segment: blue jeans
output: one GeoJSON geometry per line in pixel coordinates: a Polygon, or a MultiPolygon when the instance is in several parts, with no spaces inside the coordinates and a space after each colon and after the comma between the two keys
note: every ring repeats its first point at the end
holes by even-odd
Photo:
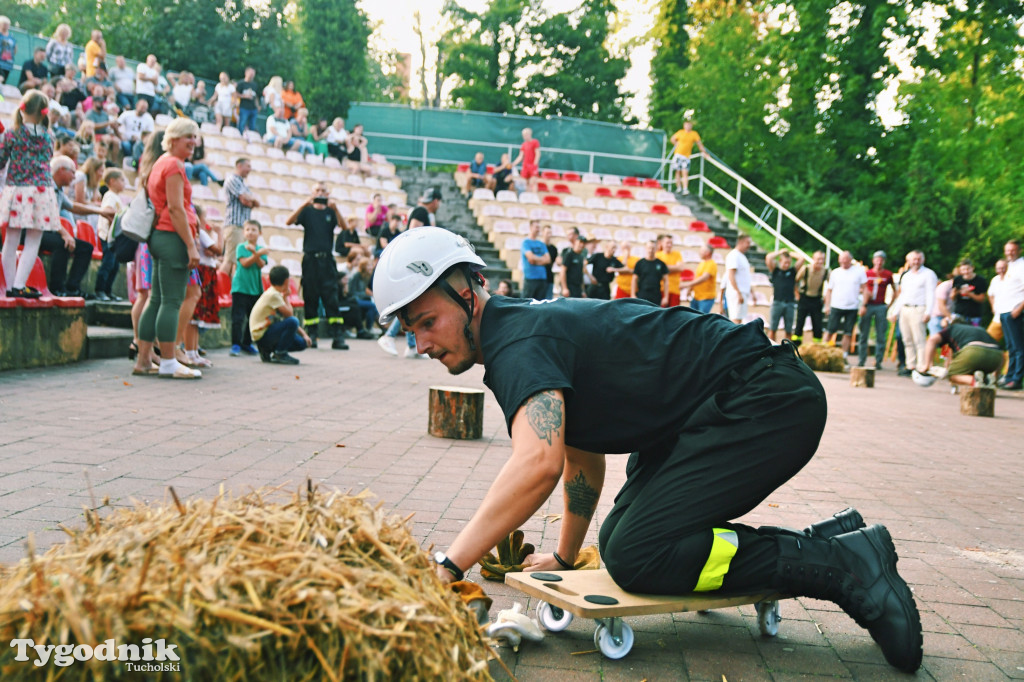
{"type": "Polygon", "coordinates": [[[196,163],[184,162],[185,171],[190,180],[194,179],[198,179],[203,186],[208,186],[210,179],[217,180],[210,168],[205,163],[196,163]]]}
{"type": "MultiPolygon", "coordinates": [[[[401,326],[398,318],[394,319],[385,335],[395,338],[400,330],[401,326]]],[[[406,336],[407,346],[411,349],[416,347],[415,335],[411,332],[406,332],[406,336]]]]}
{"type": "Polygon", "coordinates": [[[96,277],[95,288],[95,293],[102,293],[111,294],[112,286],[119,269],[119,265],[114,250],[105,241],[100,243],[103,253],[103,257],[96,277]]]}
{"type": "Polygon", "coordinates": [[[1014,318],[1011,313],[1002,313],[1000,319],[1009,359],[1006,377],[1006,382],[1020,382],[1024,373],[1024,315],[1014,318]]]}
{"type": "Polygon", "coordinates": [[[239,130],[244,133],[247,130],[256,130],[257,109],[249,109],[239,108],[238,113],[238,120],[239,130]]]}
{"type": "Polygon", "coordinates": [[[368,329],[373,327],[379,319],[379,313],[372,299],[356,299],[358,304],[362,310],[364,314],[368,329]]]}
{"type": "Polygon", "coordinates": [[[297,317],[292,316],[275,322],[265,331],[263,336],[256,344],[265,352],[285,353],[303,351],[306,347],[305,339],[298,333],[299,321],[297,317]]]}
{"type": "Polygon", "coordinates": [[[691,306],[693,309],[705,314],[710,313],[713,307],[715,299],[695,299],[691,302],[691,306]]]}
{"type": "Polygon", "coordinates": [[[116,95],[116,102],[123,112],[124,111],[134,109],[135,105],[135,101],[133,95],[118,92],[116,95]]]}
{"type": "Polygon", "coordinates": [[[127,157],[131,157],[137,160],[140,158],[144,148],[144,143],[141,141],[134,142],[127,140],[123,140],[120,144],[123,155],[127,157]]]}
{"type": "Polygon", "coordinates": [[[313,143],[307,140],[298,138],[293,138],[291,142],[290,148],[304,154],[312,154],[316,151],[313,143]]]}

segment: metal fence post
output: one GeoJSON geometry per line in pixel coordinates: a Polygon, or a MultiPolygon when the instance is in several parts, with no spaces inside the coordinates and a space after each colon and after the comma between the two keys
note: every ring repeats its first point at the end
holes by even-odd
{"type": "Polygon", "coordinates": [[[742,183],[739,181],[737,181],[737,187],[735,203],[734,214],[734,223],[739,230],[739,222],[741,199],[741,195],[742,183]]]}
{"type": "Polygon", "coordinates": [[[594,155],[592,152],[588,155],[589,157],[589,173],[593,173],[594,171],[594,155]]]}
{"type": "Polygon", "coordinates": [[[778,251],[779,247],[779,238],[781,237],[782,223],[782,215],[781,211],[777,211],[777,221],[775,246],[775,250],[778,251]]]}
{"type": "MultiPolygon", "coordinates": [[[[700,158],[700,178],[698,186],[698,197],[703,198],[705,173],[706,171],[705,160],[703,153],[700,158]]],[[[675,182],[672,175],[671,163],[669,166],[669,183],[675,182]]]]}
{"type": "Polygon", "coordinates": [[[425,137],[423,140],[421,170],[425,171],[427,167],[428,149],[428,141],[425,137]]]}

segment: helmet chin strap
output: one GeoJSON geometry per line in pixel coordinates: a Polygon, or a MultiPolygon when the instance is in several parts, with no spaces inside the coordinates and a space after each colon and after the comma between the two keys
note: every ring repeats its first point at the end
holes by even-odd
{"type": "Polygon", "coordinates": [[[469,303],[464,300],[444,278],[439,279],[437,284],[456,302],[462,307],[467,316],[467,321],[464,327],[464,334],[469,343],[470,352],[474,352],[477,350],[474,336],[471,330],[471,323],[474,315],[476,296],[472,290],[473,280],[480,281],[478,273],[474,273],[467,267],[459,268],[463,274],[470,289],[471,297],[469,303]]]}

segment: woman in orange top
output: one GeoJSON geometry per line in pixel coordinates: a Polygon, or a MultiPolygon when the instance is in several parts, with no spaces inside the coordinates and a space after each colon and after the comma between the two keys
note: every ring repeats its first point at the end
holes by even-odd
{"type": "Polygon", "coordinates": [[[294,118],[298,111],[305,106],[302,96],[295,90],[294,81],[288,81],[284,83],[284,88],[281,95],[284,105],[284,116],[286,120],[294,118]]]}
{"type": "MultiPolygon", "coordinates": [[[[139,323],[139,358],[149,358],[154,341],[159,343],[161,359],[158,373],[161,378],[201,379],[201,371],[190,369],[176,360],[174,348],[179,312],[183,301],[190,272],[199,265],[199,254],[196,242],[198,219],[192,205],[190,184],[186,177],[184,163],[193,153],[199,131],[198,125],[189,119],[177,118],[165,129],[162,147],[165,152],[156,162],[147,177],[142,179],[156,213],[156,221],[149,242],[149,248],[153,263],[153,279],[150,297],[139,323]]],[[[137,366],[135,373],[152,374],[149,366],[137,366]]]]}

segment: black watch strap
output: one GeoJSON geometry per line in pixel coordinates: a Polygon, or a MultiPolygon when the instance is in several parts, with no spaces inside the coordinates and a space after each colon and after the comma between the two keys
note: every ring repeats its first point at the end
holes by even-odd
{"type": "Polygon", "coordinates": [[[449,558],[443,552],[437,552],[434,557],[435,562],[443,567],[452,574],[456,581],[461,581],[464,577],[464,572],[449,558]]]}

